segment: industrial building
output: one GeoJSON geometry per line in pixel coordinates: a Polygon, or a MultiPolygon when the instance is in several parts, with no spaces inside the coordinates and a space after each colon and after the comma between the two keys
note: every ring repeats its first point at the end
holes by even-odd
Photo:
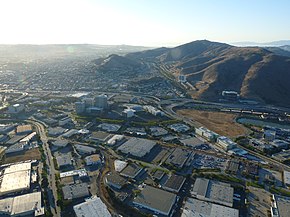
{"type": "Polygon", "coordinates": [[[32,126],[30,125],[20,125],[16,127],[16,133],[19,135],[27,134],[32,133],[32,126]]]}
{"type": "Polygon", "coordinates": [[[128,163],[124,161],[119,160],[115,160],[114,163],[114,165],[115,171],[120,172],[128,165],[128,163]]]}
{"type": "Polygon", "coordinates": [[[21,112],[25,110],[25,108],[23,104],[15,104],[8,107],[8,113],[12,114],[16,114],[21,112]]]}
{"type": "Polygon", "coordinates": [[[106,132],[99,131],[95,131],[93,132],[92,132],[88,139],[90,141],[98,143],[104,143],[109,139],[110,139],[112,135],[106,132]]]}
{"type": "Polygon", "coordinates": [[[192,153],[193,152],[184,149],[176,148],[175,149],[167,159],[165,164],[172,165],[181,169],[185,164],[187,160],[188,160],[192,153]]]}
{"type": "Polygon", "coordinates": [[[70,200],[74,199],[81,198],[89,196],[90,193],[89,192],[87,183],[78,183],[80,184],[67,185],[63,187],[62,188],[63,193],[65,201],[66,200],[70,200]]]}
{"type": "Polygon", "coordinates": [[[32,163],[29,162],[25,163],[20,163],[11,165],[7,167],[2,171],[0,179],[2,180],[0,184],[0,195],[4,195],[6,194],[19,192],[30,189],[31,177],[31,164],[32,163]]]}
{"type": "Polygon", "coordinates": [[[72,164],[72,156],[69,152],[68,154],[62,154],[56,157],[57,164],[59,168],[65,168],[63,167],[71,166],[72,164]]]}
{"type": "Polygon", "coordinates": [[[116,173],[108,173],[105,177],[105,183],[110,187],[112,187],[116,189],[121,189],[127,182],[127,180],[116,173]]]}
{"type": "Polygon", "coordinates": [[[288,186],[290,186],[290,172],[288,171],[284,171],[284,184],[288,186]]]}
{"type": "Polygon", "coordinates": [[[233,198],[234,190],[230,185],[230,184],[214,181],[208,179],[202,178],[197,178],[194,185],[193,189],[191,192],[192,196],[196,197],[198,199],[210,202],[212,202],[231,207],[233,206],[233,198]]]}
{"type": "Polygon", "coordinates": [[[217,138],[217,143],[220,147],[226,151],[233,149],[238,145],[230,139],[224,136],[221,136],[217,138]]]}
{"type": "Polygon", "coordinates": [[[94,217],[98,216],[103,217],[111,217],[111,215],[106,206],[102,201],[100,198],[95,196],[95,197],[90,198],[85,200],[83,203],[76,205],[73,207],[76,217],[94,217]]]}
{"type": "Polygon", "coordinates": [[[140,193],[134,199],[132,203],[138,207],[145,208],[162,215],[169,216],[170,213],[174,204],[175,204],[177,197],[174,193],[172,193],[156,188],[146,185],[140,193]]]}
{"type": "Polygon", "coordinates": [[[124,135],[114,135],[113,137],[109,139],[106,143],[107,145],[111,146],[118,145],[116,144],[123,142],[121,141],[125,141],[125,139],[124,135]]]}
{"type": "Polygon", "coordinates": [[[143,105],[144,110],[151,114],[155,116],[164,116],[164,112],[163,112],[160,110],[152,106],[148,105],[144,106],[143,105]]]}
{"type": "Polygon", "coordinates": [[[85,161],[87,166],[94,165],[96,165],[101,164],[101,160],[100,155],[96,154],[95,154],[93,155],[92,155],[85,157],[85,161]]]}
{"type": "Polygon", "coordinates": [[[273,217],[289,217],[289,213],[290,199],[289,197],[284,197],[272,194],[272,200],[271,215],[273,217]]]}
{"type": "Polygon", "coordinates": [[[138,138],[130,138],[129,140],[120,146],[116,149],[124,154],[127,154],[140,158],[144,157],[145,155],[150,153],[150,152],[156,144],[156,142],[150,140],[138,138]]]}
{"type": "Polygon", "coordinates": [[[214,142],[212,141],[216,141],[216,140],[219,135],[215,133],[212,131],[211,131],[204,127],[199,127],[201,128],[196,128],[195,131],[196,134],[202,137],[203,137],[209,141],[214,142]]]}
{"type": "Polygon", "coordinates": [[[190,128],[190,127],[184,124],[180,123],[178,123],[170,125],[167,127],[175,132],[180,133],[187,132],[190,128]]]}
{"type": "Polygon", "coordinates": [[[135,114],[135,110],[128,108],[126,110],[125,108],[122,112],[122,115],[127,118],[130,118],[134,116],[135,114]]]}
{"type": "Polygon", "coordinates": [[[239,210],[232,208],[212,203],[195,199],[193,198],[188,198],[185,203],[183,209],[183,213],[182,211],[181,217],[231,217],[239,217],[239,210]]]}
{"type": "Polygon", "coordinates": [[[41,192],[33,192],[35,193],[31,193],[18,196],[15,197],[11,197],[0,200],[0,216],[40,216],[44,215],[44,207],[41,206],[42,202],[41,197],[41,192]]]}
{"type": "Polygon", "coordinates": [[[144,169],[136,164],[130,164],[128,165],[122,170],[120,174],[125,177],[126,177],[130,178],[135,179],[143,170],[144,169]]]}
{"type": "Polygon", "coordinates": [[[90,147],[91,146],[81,145],[74,145],[74,146],[78,153],[82,155],[82,154],[86,155],[84,154],[91,154],[96,152],[96,148],[90,147]]]}
{"type": "Polygon", "coordinates": [[[163,189],[173,192],[178,193],[182,187],[186,179],[182,176],[179,176],[174,174],[170,176],[166,181],[162,187],[163,189]]]}

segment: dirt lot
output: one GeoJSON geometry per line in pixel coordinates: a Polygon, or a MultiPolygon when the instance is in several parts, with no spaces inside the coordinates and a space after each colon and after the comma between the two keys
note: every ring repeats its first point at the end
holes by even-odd
{"type": "Polygon", "coordinates": [[[29,150],[24,153],[18,154],[20,155],[16,155],[10,156],[5,158],[5,163],[11,163],[23,161],[30,160],[40,160],[41,158],[41,154],[38,148],[34,148],[29,150]]]}
{"type": "Polygon", "coordinates": [[[221,135],[227,136],[232,138],[235,137],[249,133],[248,129],[246,128],[242,125],[235,122],[236,115],[227,113],[217,112],[203,111],[195,110],[183,109],[185,110],[181,110],[177,111],[177,113],[190,118],[198,122],[207,128],[221,135]]]}

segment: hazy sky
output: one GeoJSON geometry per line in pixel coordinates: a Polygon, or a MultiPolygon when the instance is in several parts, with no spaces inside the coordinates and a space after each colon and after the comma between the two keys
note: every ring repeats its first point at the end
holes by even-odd
{"type": "Polygon", "coordinates": [[[206,39],[214,41],[227,42],[249,41],[264,42],[286,39],[290,39],[290,0],[285,0],[0,0],[0,44],[13,43],[47,44],[56,43],[84,43],[107,44],[124,44],[154,46],[172,46],[200,39],[206,39]]]}

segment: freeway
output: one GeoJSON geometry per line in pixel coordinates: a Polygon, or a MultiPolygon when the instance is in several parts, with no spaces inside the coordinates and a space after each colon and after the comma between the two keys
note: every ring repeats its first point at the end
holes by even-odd
{"type": "Polygon", "coordinates": [[[50,202],[51,211],[54,217],[59,217],[61,212],[59,207],[58,207],[56,203],[57,195],[57,189],[56,184],[55,175],[57,171],[54,166],[53,157],[48,144],[48,140],[46,135],[45,128],[43,124],[35,120],[30,119],[26,121],[34,125],[37,129],[39,135],[43,144],[44,152],[46,156],[46,162],[49,168],[48,175],[49,184],[48,188],[51,190],[48,190],[49,204],[50,202]]]}

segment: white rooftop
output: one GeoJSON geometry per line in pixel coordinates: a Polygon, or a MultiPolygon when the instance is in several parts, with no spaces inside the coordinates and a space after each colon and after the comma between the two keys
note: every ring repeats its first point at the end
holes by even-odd
{"type": "Polygon", "coordinates": [[[124,161],[119,160],[115,160],[114,163],[115,171],[120,172],[126,167],[128,163],[124,161]]]}
{"type": "Polygon", "coordinates": [[[87,200],[83,203],[76,205],[73,207],[76,215],[78,217],[94,217],[98,216],[103,217],[111,217],[111,215],[106,206],[101,200],[99,197],[93,197],[95,198],[85,199],[87,200]]]}
{"type": "Polygon", "coordinates": [[[44,214],[44,209],[41,205],[41,192],[33,192],[35,193],[31,193],[18,196],[9,198],[7,198],[0,200],[0,212],[2,212],[12,216],[21,215],[25,214],[34,213],[34,216],[40,216],[44,214]]]}

